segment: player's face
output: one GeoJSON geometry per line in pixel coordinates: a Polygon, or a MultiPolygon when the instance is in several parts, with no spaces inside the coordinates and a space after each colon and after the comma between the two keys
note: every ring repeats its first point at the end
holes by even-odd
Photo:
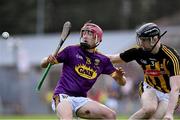
{"type": "Polygon", "coordinates": [[[140,37],[138,38],[139,44],[139,46],[145,51],[150,51],[151,50],[153,46],[152,47],[152,43],[151,43],[153,38],[151,37],[140,37]]]}
{"type": "Polygon", "coordinates": [[[93,32],[86,30],[82,32],[82,36],[83,42],[84,42],[91,46],[92,47],[96,45],[95,42],[95,37],[93,33],[93,32]]]}

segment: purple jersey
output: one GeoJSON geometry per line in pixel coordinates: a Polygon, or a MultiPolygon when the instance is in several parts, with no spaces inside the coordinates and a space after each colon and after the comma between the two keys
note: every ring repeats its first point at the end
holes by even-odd
{"type": "Polygon", "coordinates": [[[87,96],[87,92],[93,85],[97,79],[100,74],[110,74],[114,72],[116,70],[115,69],[110,61],[110,59],[105,56],[101,54],[96,52],[94,53],[90,53],[86,51],[85,51],[78,45],[73,45],[75,46],[71,46],[67,47],[62,51],[58,54],[56,58],[57,58],[58,62],[63,63],[63,68],[61,76],[59,81],[58,82],[54,92],[55,95],[60,94],[66,94],[72,96],[81,96],[85,97],[87,96]]]}

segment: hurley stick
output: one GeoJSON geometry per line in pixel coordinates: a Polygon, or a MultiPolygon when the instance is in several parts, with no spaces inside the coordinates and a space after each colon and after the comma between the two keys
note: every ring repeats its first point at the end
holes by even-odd
{"type": "MultiPolygon", "coordinates": [[[[57,55],[58,53],[58,52],[62,46],[64,42],[70,33],[71,24],[68,20],[67,22],[65,22],[63,27],[62,32],[61,34],[59,43],[56,49],[57,50],[55,50],[53,55],[57,55]]],[[[40,90],[45,79],[52,65],[52,64],[49,63],[42,75],[40,81],[39,79],[38,83],[36,87],[36,91],[39,91],[40,90]]]]}

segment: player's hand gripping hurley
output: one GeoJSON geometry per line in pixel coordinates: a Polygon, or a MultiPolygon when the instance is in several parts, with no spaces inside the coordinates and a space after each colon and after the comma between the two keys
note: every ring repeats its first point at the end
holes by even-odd
{"type": "MultiPolygon", "coordinates": [[[[64,42],[70,33],[71,23],[68,21],[64,23],[63,29],[60,37],[60,41],[57,48],[53,54],[54,55],[56,56],[58,53],[64,42]]],[[[52,64],[49,63],[44,72],[43,71],[43,76],[42,74],[40,81],[39,79],[38,83],[36,87],[36,91],[39,91],[40,90],[43,83],[52,65],[52,64]]]]}

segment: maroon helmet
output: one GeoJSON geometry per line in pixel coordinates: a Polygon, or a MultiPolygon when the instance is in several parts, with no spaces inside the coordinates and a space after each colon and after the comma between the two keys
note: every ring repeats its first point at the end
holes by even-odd
{"type": "Polygon", "coordinates": [[[81,32],[80,33],[82,38],[82,31],[86,30],[90,31],[95,35],[93,36],[97,37],[97,42],[99,42],[99,44],[102,40],[103,31],[102,30],[99,26],[93,23],[85,23],[83,27],[81,28],[81,32]]]}

